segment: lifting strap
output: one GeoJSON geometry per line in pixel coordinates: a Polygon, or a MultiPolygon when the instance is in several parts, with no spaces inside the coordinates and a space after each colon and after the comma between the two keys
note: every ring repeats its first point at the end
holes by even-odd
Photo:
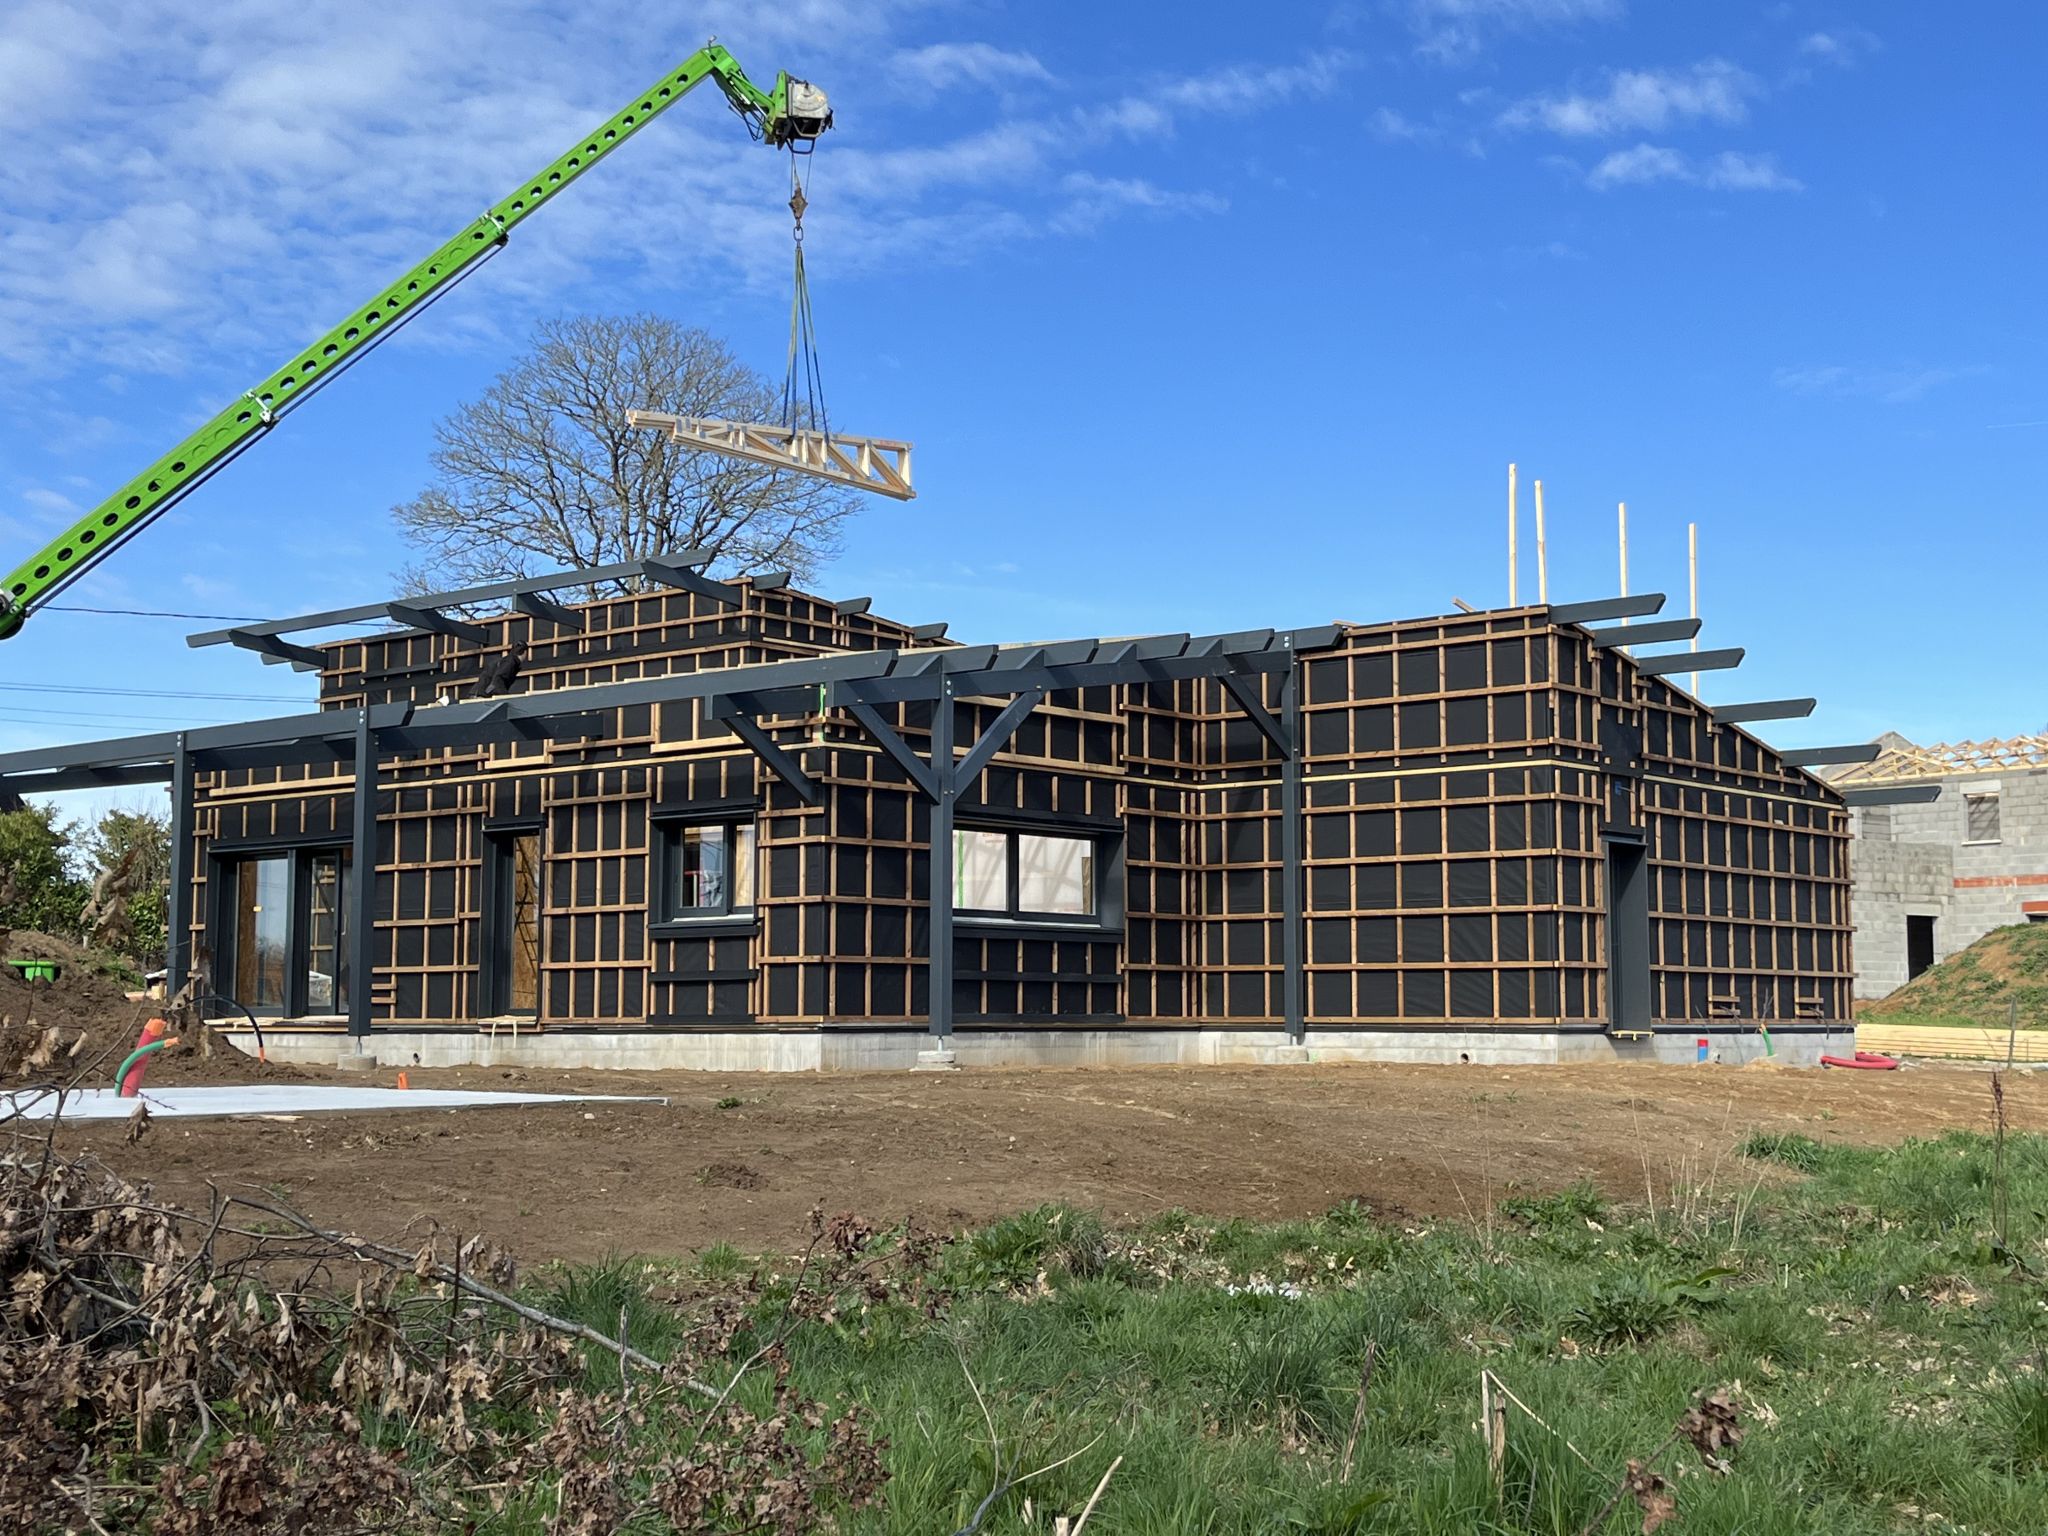
{"type": "Polygon", "coordinates": [[[806,193],[810,157],[791,155],[792,194],[789,203],[793,219],[793,289],[789,351],[782,408],[782,424],[790,429],[809,428],[829,435],[820,362],[806,274],[803,245],[803,217],[809,203],[806,193]],[[800,361],[804,397],[798,398],[800,361]]]}

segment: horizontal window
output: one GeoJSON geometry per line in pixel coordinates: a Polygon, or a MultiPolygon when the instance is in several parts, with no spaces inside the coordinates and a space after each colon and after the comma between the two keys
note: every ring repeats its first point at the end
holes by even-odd
{"type": "Polygon", "coordinates": [[[964,828],[955,832],[954,910],[961,912],[1013,918],[1092,919],[1098,915],[1097,848],[1094,838],[964,828]]]}
{"type": "Polygon", "coordinates": [[[753,821],[672,823],[660,830],[663,871],[657,920],[679,920],[751,913],[756,901],[756,830],[753,821]]]}

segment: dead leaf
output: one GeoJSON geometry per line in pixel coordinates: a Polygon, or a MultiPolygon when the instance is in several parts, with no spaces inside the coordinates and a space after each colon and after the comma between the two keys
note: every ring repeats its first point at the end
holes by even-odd
{"type": "Polygon", "coordinates": [[[1627,1462],[1625,1486],[1642,1513],[1642,1536],[1651,1536],[1665,1523],[1676,1515],[1676,1502],[1665,1479],[1636,1460],[1632,1459],[1627,1462]]]}

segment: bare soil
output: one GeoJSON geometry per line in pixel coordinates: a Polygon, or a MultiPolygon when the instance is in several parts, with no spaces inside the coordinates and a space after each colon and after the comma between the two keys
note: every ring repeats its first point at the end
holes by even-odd
{"type": "MultiPolygon", "coordinates": [[[[1587,1176],[1623,1200],[1706,1182],[1731,1190],[1759,1176],[1733,1149],[1751,1129],[1798,1130],[1822,1140],[1872,1144],[1989,1125],[1990,1087],[1983,1071],[1929,1065],[1888,1074],[1704,1066],[1372,1066],[978,1070],[944,1074],[733,1075],[410,1069],[411,1085],[666,1095],[668,1104],[577,1104],[157,1123],[138,1146],[125,1146],[121,1124],[72,1125],[58,1136],[182,1201],[204,1202],[208,1182],[265,1186],[324,1223],[380,1237],[426,1221],[492,1236],[528,1259],[588,1260],[613,1252],[682,1257],[722,1240],[759,1253],[793,1247],[813,1203],[887,1222],[910,1214],[943,1228],[983,1222],[1048,1200],[1068,1201],[1125,1222],[1178,1206],[1215,1217],[1296,1218],[1356,1197],[1391,1219],[1465,1217],[1514,1192],[1547,1192],[1587,1176]]],[[[2048,1078],[2009,1072],[2005,1102],[2016,1129],[2048,1130],[2048,1078]]]]}
{"type": "MultiPolygon", "coordinates": [[[[126,983],[108,969],[105,956],[63,938],[26,930],[9,933],[0,948],[6,959],[55,960],[59,973],[52,981],[27,981],[11,966],[0,962],[0,1089],[33,1082],[66,1081],[83,1072],[88,1083],[110,1081],[121,1060],[135,1047],[146,1021],[162,1012],[162,1002],[131,997],[126,983]],[[36,1060],[39,1051],[52,1057],[47,1063],[36,1060]]],[[[188,1030],[178,1043],[151,1055],[145,1073],[148,1082],[193,1085],[302,1080],[302,1070],[285,1064],[254,1062],[223,1040],[188,1030]]]]}

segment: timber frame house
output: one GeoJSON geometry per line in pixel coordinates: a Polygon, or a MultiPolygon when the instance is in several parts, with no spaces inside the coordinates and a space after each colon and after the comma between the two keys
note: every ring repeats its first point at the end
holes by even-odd
{"type": "Polygon", "coordinates": [[[1849,812],[1849,796],[1805,770],[1860,750],[1774,752],[1741,722],[1804,715],[1811,699],[1706,707],[1677,688],[1675,674],[1735,666],[1740,650],[1634,655],[1629,648],[1692,635],[1697,620],[1654,621],[1659,595],[1281,630],[978,646],[795,589],[783,575],[716,582],[687,554],[193,635],[319,675],[319,710],[291,717],[0,756],[0,794],[168,781],[175,819],[171,985],[200,968],[207,993],[267,1017],[266,1036],[458,1061],[553,1042],[553,1060],[722,1065],[880,1064],[984,1038],[984,1059],[1193,1059],[1198,1037],[1371,1056],[1430,1041],[1461,1054],[1692,1046],[1694,1036],[1841,1031],[1850,1017],[1849,812]],[[373,620],[400,627],[308,644],[289,636],[373,620]],[[505,692],[477,697],[487,667],[521,658],[505,692]],[[609,583],[638,589],[576,603],[557,594],[609,583]]]}

